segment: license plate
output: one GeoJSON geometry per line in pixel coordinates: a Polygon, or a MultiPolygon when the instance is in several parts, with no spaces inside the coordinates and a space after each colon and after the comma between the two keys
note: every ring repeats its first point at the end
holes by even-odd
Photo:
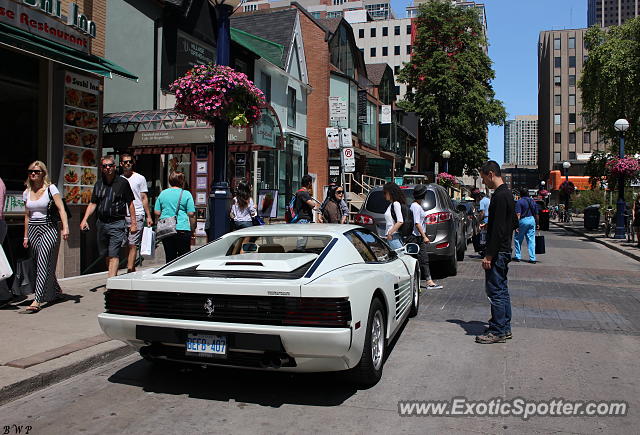
{"type": "Polygon", "coordinates": [[[227,351],[227,340],[226,336],[203,334],[194,334],[190,333],[187,338],[186,345],[186,352],[189,353],[207,354],[214,355],[226,355],[227,351]]]}

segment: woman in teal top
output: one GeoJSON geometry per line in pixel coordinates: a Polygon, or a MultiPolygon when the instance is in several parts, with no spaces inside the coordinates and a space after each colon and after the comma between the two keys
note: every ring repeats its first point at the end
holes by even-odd
{"type": "Polygon", "coordinates": [[[195,207],[193,198],[190,192],[183,189],[184,183],[184,174],[181,172],[172,172],[169,177],[169,183],[171,187],[162,191],[155,203],[154,211],[157,219],[164,219],[176,215],[176,209],[179,200],[180,202],[178,209],[176,230],[177,234],[162,239],[166,260],[167,263],[184,254],[190,251],[191,239],[196,224],[195,217],[195,207]]]}

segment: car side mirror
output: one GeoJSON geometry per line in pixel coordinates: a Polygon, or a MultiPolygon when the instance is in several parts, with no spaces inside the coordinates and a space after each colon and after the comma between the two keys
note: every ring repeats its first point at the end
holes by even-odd
{"type": "Polygon", "coordinates": [[[412,255],[416,255],[419,253],[420,249],[419,245],[415,243],[409,243],[404,246],[405,253],[412,255]]]}
{"type": "Polygon", "coordinates": [[[258,248],[258,247],[256,243],[243,243],[242,246],[242,251],[246,253],[251,252],[257,252],[258,248]]]}

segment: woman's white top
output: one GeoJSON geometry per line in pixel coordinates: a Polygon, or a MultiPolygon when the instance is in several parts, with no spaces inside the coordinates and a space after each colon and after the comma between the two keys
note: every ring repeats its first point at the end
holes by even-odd
{"type": "Polygon", "coordinates": [[[236,197],[233,203],[231,210],[232,216],[234,221],[239,222],[248,222],[252,221],[252,216],[256,214],[256,209],[252,199],[250,197],[248,206],[243,209],[238,205],[236,197]]]}
{"type": "MultiPolygon", "coordinates": [[[[29,217],[32,219],[43,219],[47,217],[47,212],[48,206],[50,199],[49,195],[46,190],[38,200],[32,200],[30,197],[30,189],[26,189],[23,194],[23,199],[25,202],[26,209],[29,211],[29,217]]],[[[57,194],[59,194],[59,191],[55,185],[51,184],[48,188],[50,192],[52,197],[57,194]]]]}
{"type": "Polygon", "coordinates": [[[403,219],[401,207],[400,203],[397,201],[395,201],[391,204],[390,204],[385,212],[385,222],[386,226],[385,235],[388,235],[390,230],[396,223],[393,219],[391,212],[391,207],[394,206],[395,215],[398,222],[404,222],[403,219]]]}

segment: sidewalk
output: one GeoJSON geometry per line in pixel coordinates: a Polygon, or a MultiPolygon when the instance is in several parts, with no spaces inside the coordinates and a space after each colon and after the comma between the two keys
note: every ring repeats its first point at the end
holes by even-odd
{"type": "Polygon", "coordinates": [[[604,245],[635,260],[640,261],[640,249],[637,244],[637,239],[634,243],[629,242],[625,239],[615,239],[605,237],[602,226],[596,230],[586,230],[584,227],[584,222],[582,217],[574,217],[572,222],[564,223],[551,220],[550,223],[591,240],[604,245]]]}

